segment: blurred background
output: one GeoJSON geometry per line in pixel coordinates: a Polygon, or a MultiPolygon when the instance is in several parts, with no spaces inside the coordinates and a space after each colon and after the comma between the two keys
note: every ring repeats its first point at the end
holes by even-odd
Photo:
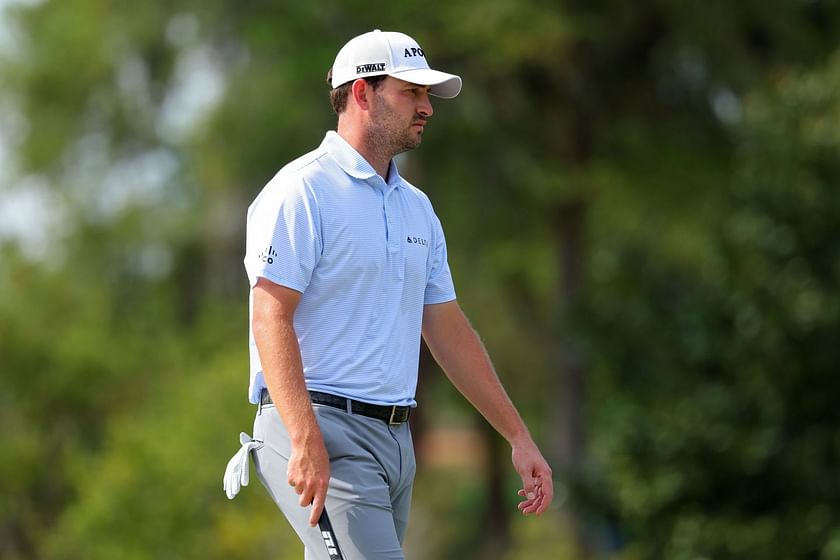
{"type": "Polygon", "coordinates": [[[242,264],[246,206],[278,168],[317,145],[334,123],[324,78],[337,50],[351,37],[374,28],[404,31],[419,40],[433,66],[462,75],[466,86],[456,100],[438,100],[421,148],[400,157],[401,173],[429,194],[446,230],[458,298],[482,335],[504,382],[556,471],[557,498],[551,511],[538,519],[518,516],[510,450],[462,400],[424,352],[414,431],[420,467],[406,552],[415,559],[840,559],[840,288],[840,4],[836,0],[690,1],[664,0],[454,0],[443,2],[160,0],[4,0],[0,2],[0,556],[4,559],[301,559],[302,548],[256,479],[231,503],[222,492],[221,474],[255,412],[247,402],[247,282],[242,264]]]}

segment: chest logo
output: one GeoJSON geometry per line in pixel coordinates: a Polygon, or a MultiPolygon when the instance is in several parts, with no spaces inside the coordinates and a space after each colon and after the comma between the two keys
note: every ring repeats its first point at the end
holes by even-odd
{"type": "Polygon", "coordinates": [[[410,244],[415,244],[423,246],[428,246],[428,242],[426,239],[418,237],[412,236],[408,236],[407,239],[407,243],[410,244]]]}

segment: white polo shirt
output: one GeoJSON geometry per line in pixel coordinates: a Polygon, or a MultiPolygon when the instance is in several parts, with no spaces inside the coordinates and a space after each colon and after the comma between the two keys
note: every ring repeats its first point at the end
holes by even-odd
{"type": "Polygon", "coordinates": [[[283,167],[263,189],[248,209],[245,266],[252,290],[249,297],[250,401],[255,404],[265,383],[251,325],[253,316],[253,287],[260,277],[303,293],[293,320],[301,351],[307,388],[377,404],[415,405],[423,305],[455,300],[443,231],[427,196],[400,176],[392,160],[386,184],[367,161],[339,135],[331,130],[318,148],[283,167]]]}

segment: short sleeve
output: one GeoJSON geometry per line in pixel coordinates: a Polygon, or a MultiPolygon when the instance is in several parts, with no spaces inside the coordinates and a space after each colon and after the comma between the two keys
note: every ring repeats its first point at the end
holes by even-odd
{"type": "Polygon", "coordinates": [[[442,303],[456,299],[453,282],[448,262],[446,243],[442,227],[438,217],[433,214],[433,244],[429,267],[429,274],[424,297],[424,304],[433,304],[442,303]]]}
{"type": "Polygon", "coordinates": [[[247,222],[245,268],[252,288],[260,277],[303,293],[311,280],[313,271],[320,258],[322,248],[317,205],[314,196],[301,179],[292,177],[284,178],[277,176],[267,185],[249,208],[247,222]]]}

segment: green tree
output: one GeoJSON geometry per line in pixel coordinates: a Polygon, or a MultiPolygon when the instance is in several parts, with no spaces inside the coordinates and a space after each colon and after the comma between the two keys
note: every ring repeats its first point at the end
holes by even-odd
{"type": "Polygon", "coordinates": [[[594,278],[585,314],[590,317],[594,388],[590,411],[595,436],[593,463],[602,474],[601,507],[618,521],[628,541],[627,558],[840,558],[837,426],[840,419],[832,398],[838,392],[836,333],[840,327],[840,301],[836,289],[840,276],[840,250],[834,229],[840,209],[836,186],[840,176],[840,135],[835,125],[840,109],[840,55],[826,65],[814,71],[789,71],[769,90],[749,96],[739,137],[737,167],[727,208],[712,235],[714,250],[709,259],[693,267],[674,260],[655,259],[631,243],[615,251],[594,278]]]}
{"type": "MultiPolygon", "coordinates": [[[[241,266],[244,206],[282,163],[315,145],[334,119],[327,105],[324,74],[338,44],[371,27],[405,29],[425,43],[432,63],[464,75],[466,87],[457,102],[439,102],[423,147],[400,161],[405,175],[429,192],[446,227],[459,296],[488,345],[508,386],[540,440],[550,442],[556,462],[572,468],[583,453],[584,428],[573,406],[587,395],[575,326],[566,315],[585,284],[596,302],[614,301],[618,290],[660,289],[659,268],[677,262],[688,282],[724,277],[731,265],[707,230],[729,206],[728,191],[741,96],[772,81],[789,66],[821,64],[838,37],[838,9],[830,2],[711,3],[602,1],[547,3],[534,0],[456,1],[437,6],[408,1],[383,7],[358,1],[244,3],[225,0],[125,3],[100,0],[46,1],[14,10],[23,37],[15,56],[0,56],[0,97],[21,113],[15,145],[21,175],[44,186],[65,219],[45,262],[32,263],[8,246],[0,252],[0,382],[3,425],[11,428],[3,442],[2,491],[13,499],[0,505],[0,552],[13,558],[113,555],[245,555],[271,541],[277,513],[263,502],[259,511],[226,503],[215,479],[250,411],[244,400],[244,277],[241,266]],[[617,264],[649,275],[611,284],[617,264]],[[184,470],[183,453],[193,456],[197,471],[184,470]],[[637,248],[630,256],[614,249],[627,243],[637,248]]],[[[468,554],[487,520],[497,556],[529,533],[510,521],[504,483],[514,484],[506,449],[497,442],[486,489],[467,485],[455,499],[437,492],[418,493],[436,523],[465,527],[440,544],[440,557],[468,554]]],[[[422,376],[435,411],[464,407],[430,370],[422,376]]],[[[594,395],[612,403],[603,414],[626,414],[621,388],[595,377],[594,395]]],[[[609,423],[586,425],[593,455],[610,457],[609,423]]],[[[697,313],[717,327],[718,291],[704,285],[697,313]]],[[[658,299],[636,303],[640,315],[661,314],[658,299]]],[[[589,355],[611,355],[614,342],[603,337],[589,355]]],[[[621,479],[617,494],[637,488],[621,479]]]]}

